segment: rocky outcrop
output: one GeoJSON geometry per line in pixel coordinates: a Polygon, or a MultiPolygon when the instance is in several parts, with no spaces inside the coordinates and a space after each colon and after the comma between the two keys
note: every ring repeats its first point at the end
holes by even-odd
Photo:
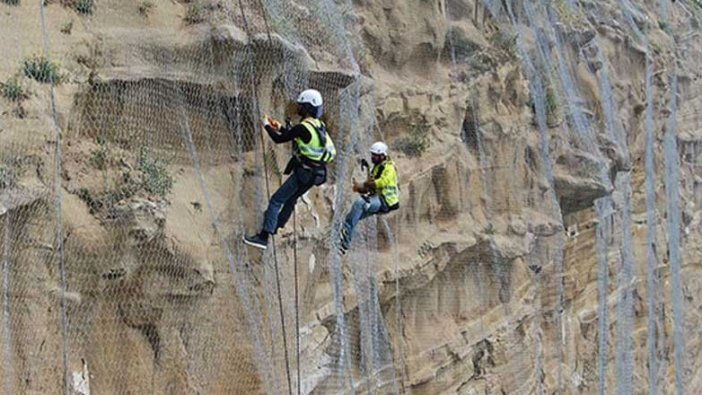
{"type": "Polygon", "coordinates": [[[582,152],[570,152],[557,157],[554,178],[556,193],[560,201],[561,209],[564,215],[593,207],[594,201],[607,195],[612,191],[611,182],[607,179],[608,171],[604,168],[605,164],[600,160],[582,152]]]}
{"type": "Polygon", "coordinates": [[[22,207],[30,205],[37,201],[45,199],[48,195],[48,189],[42,184],[35,181],[34,185],[22,186],[16,188],[4,189],[0,194],[0,215],[3,215],[13,210],[21,209],[22,207]]]}

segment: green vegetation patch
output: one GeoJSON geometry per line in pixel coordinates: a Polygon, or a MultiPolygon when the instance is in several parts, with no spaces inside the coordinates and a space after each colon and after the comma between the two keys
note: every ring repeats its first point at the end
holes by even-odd
{"type": "Polygon", "coordinates": [[[18,76],[14,76],[9,78],[6,82],[0,84],[0,92],[2,96],[9,100],[13,102],[19,102],[27,98],[28,98],[28,93],[22,85],[18,76]]]}
{"type": "Polygon", "coordinates": [[[174,181],[173,177],[168,172],[164,163],[156,158],[155,158],[153,153],[146,147],[142,147],[139,153],[138,160],[138,164],[139,170],[143,172],[145,177],[144,184],[145,189],[152,193],[160,196],[164,198],[171,191],[174,181]]]}
{"type": "Polygon", "coordinates": [[[35,55],[24,60],[22,69],[25,75],[28,77],[43,83],[58,83],[62,80],[59,71],[60,67],[57,63],[50,60],[43,56],[35,55]]]}
{"type": "Polygon", "coordinates": [[[429,125],[423,123],[413,125],[408,135],[396,140],[393,147],[408,156],[414,157],[418,157],[422,155],[430,145],[429,132],[429,125]]]}

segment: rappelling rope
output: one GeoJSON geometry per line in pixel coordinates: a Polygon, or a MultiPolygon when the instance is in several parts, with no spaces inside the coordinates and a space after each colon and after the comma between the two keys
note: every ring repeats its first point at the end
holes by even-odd
{"type": "MultiPolygon", "coordinates": [[[[276,250],[275,237],[271,234],[272,240],[274,265],[277,293],[283,341],[285,363],[289,394],[292,395],[292,387],[288,353],[285,320],[282,301],[280,282],[279,268],[276,250]]],[[[268,166],[265,157],[265,141],[262,133],[260,135],[262,151],[261,151],[264,167],[266,192],[269,200],[270,198],[270,191],[268,170],[268,166]]],[[[256,111],[256,119],[261,118],[258,109],[255,85],[255,64],[252,68],[251,79],[253,100],[256,111]]],[[[251,37],[251,32],[249,28],[242,0],[239,0],[238,2],[245,29],[250,41],[251,37]]],[[[249,52],[251,47],[249,43],[247,49],[249,52]]],[[[275,344],[273,341],[273,350],[275,350],[275,344]]],[[[269,38],[270,41],[270,33],[269,38]]]]}
{"type": "MultiPolygon", "coordinates": [[[[297,380],[296,384],[297,394],[301,395],[300,359],[300,339],[299,306],[299,292],[298,269],[297,240],[297,232],[296,209],[297,208],[293,207],[293,244],[294,278],[295,321],[296,323],[296,375],[297,380]]],[[[268,41],[271,48],[273,47],[272,38],[267,15],[261,0],[257,1],[261,12],[262,13],[268,41]]],[[[283,92],[283,97],[285,97],[285,92],[283,92]]]]}
{"type": "MultiPolygon", "coordinates": [[[[54,133],[55,146],[54,151],[54,176],[56,200],[56,228],[55,241],[56,245],[55,250],[58,261],[60,276],[60,311],[61,319],[63,395],[69,394],[69,381],[68,362],[69,349],[67,305],[66,291],[68,282],[65,264],[64,227],[63,229],[61,182],[62,154],[61,146],[62,144],[62,133],[59,122],[56,101],[56,96],[55,91],[56,83],[55,78],[50,76],[49,79],[49,93],[54,133]]],[[[40,19],[43,41],[43,48],[45,57],[51,57],[50,46],[48,36],[47,21],[43,3],[40,3],[40,19]]],[[[12,380],[8,376],[7,380],[12,380]]]]}
{"type": "Polygon", "coordinates": [[[295,291],[294,295],[295,301],[295,310],[296,332],[296,360],[297,382],[297,394],[300,395],[301,391],[300,370],[300,345],[299,318],[298,275],[297,239],[296,230],[297,230],[296,217],[296,210],[293,208],[293,224],[294,228],[293,237],[293,244],[294,270],[294,279],[295,291]]]}

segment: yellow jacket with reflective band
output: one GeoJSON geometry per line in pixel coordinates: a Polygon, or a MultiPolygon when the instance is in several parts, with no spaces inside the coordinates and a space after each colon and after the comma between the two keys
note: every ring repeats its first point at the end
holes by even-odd
{"type": "Polygon", "coordinates": [[[322,145],[318,129],[326,125],[321,120],[307,117],[301,122],[307,129],[311,136],[310,142],[306,143],[300,138],[295,138],[296,151],[298,154],[314,162],[323,163],[329,163],[335,157],[336,153],[334,144],[328,133],[326,135],[326,146],[322,145]]]}
{"type": "Polygon", "coordinates": [[[399,203],[399,191],[397,174],[394,162],[389,159],[387,159],[379,164],[374,166],[371,172],[373,177],[377,193],[383,197],[387,205],[391,207],[398,203],[399,203]]]}

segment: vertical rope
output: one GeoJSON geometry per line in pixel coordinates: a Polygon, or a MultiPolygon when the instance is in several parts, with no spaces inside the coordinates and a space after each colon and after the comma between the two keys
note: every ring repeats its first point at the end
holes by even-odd
{"type": "MultiPolygon", "coordinates": [[[[275,237],[271,235],[272,241],[274,264],[279,311],[283,341],[285,363],[289,394],[292,395],[292,386],[286,335],[285,320],[283,309],[279,269],[276,250],[275,237]]],[[[265,178],[265,182],[267,197],[270,201],[270,186],[267,163],[265,159],[265,141],[262,133],[260,134],[261,146],[261,154],[263,158],[265,178]]],[[[255,86],[256,79],[255,68],[255,64],[252,68],[251,81],[252,92],[254,104],[258,110],[256,104],[258,101],[255,86]]],[[[238,1],[245,29],[250,39],[251,34],[244,9],[242,1],[238,1]]],[[[258,120],[260,115],[257,110],[256,119],[258,120]]],[[[247,47],[250,52],[250,43],[247,47]]],[[[276,349],[274,343],[272,348],[276,349]]]]}
{"type": "MultiPolygon", "coordinates": [[[[57,222],[56,237],[56,249],[59,262],[61,294],[60,299],[61,328],[62,332],[62,359],[63,381],[63,393],[68,395],[69,391],[68,368],[68,337],[67,333],[68,327],[66,297],[67,282],[65,270],[65,264],[63,244],[61,187],[60,178],[61,180],[61,148],[62,138],[56,109],[55,86],[56,82],[53,75],[49,74],[50,91],[49,89],[52,116],[55,138],[55,148],[54,152],[55,156],[54,167],[55,172],[54,176],[56,201],[56,218],[57,222]]],[[[50,53],[50,49],[44,9],[44,0],[39,0],[40,16],[43,39],[43,43],[44,55],[48,58],[50,53]]]]}
{"type": "Polygon", "coordinates": [[[294,268],[294,282],[295,290],[294,294],[295,300],[295,310],[296,332],[296,363],[297,385],[297,394],[301,395],[300,369],[300,338],[299,307],[299,300],[298,291],[299,287],[298,276],[298,265],[297,242],[297,231],[296,210],[293,208],[293,246],[294,268]]]}
{"type": "MultiPolygon", "coordinates": [[[[280,282],[279,267],[277,259],[277,256],[275,240],[273,238],[273,253],[275,269],[275,273],[277,293],[279,305],[279,313],[281,322],[281,326],[283,341],[285,363],[286,369],[286,373],[288,384],[288,391],[290,395],[292,395],[292,388],[291,375],[290,371],[288,350],[287,345],[287,339],[285,325],[285,319],[283,309],[281,291],[280,282]]],[[[266,178],[268,175],[266,172],[266,178]]]]}
{"type": "MultiPolygon", "coordinates": [[[[297,394],[300,395],[301,391],[300,368],[300,339],[299,304],[299,291],[298,268],[297,243],[297,232],[296,209],[293,207],[293,247],[294,269],[294,297],[295,301],[296,343],[296,358],[297,394]]],[[[262,13],[268,41],[270,46],[273,47],[272,38],[267,15],[261,0],[258,0],[259,9],[260,9],[262,13]]]]}
{"type": "Polygon", "coordinates": [[[10,313],[10,269],[12,249],[11,245],[12,221],[11,217],[12,211],[8,210],[5,215],[4,221],[3,250],[2,254],[3,288],[3,322],[4,364],[4,372],[5,382],[4,389],[6,394],[10,394],[14,393],[13,386],[14,374],[14,370],[12,358],[12,327],[10,313]]]}

